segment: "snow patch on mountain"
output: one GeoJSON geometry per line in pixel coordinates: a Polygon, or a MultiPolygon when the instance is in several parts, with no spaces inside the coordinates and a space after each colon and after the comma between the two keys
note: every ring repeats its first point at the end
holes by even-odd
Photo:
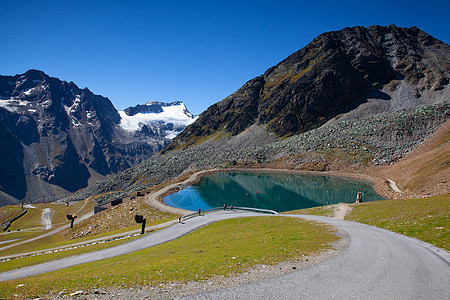
{"type": "Polygon", "coordinates": [[[0,107],[5,109],[11,112],[16,112],[18,108],[18,107],[31,105],[32,104],[28,101],[25,101],[12,97],[8,99],[2,98],[0,96],[0,107]]]}
{"type": "Polygon", "coordinates": [[[66,105],[64,105],[64,109],[67,115],[70,119],[72,124],[75,126],[81,126],[81,125],[75,116],[73,116],[73,111],[75,111],[78,107],[81,101],[81,96],[79,95],[75,95],[75,99],[70,107],[66,105]]]}
{"type": "Polygon", "coordinates": [[[12,108],[10,105],[12,100],[0,99],[0,108],[3,108],[11,112],[13,112],[17,109],[16,108],[12,108]]]}
{"type": "Polygon", "coordinates": [[[135,132],[141,130],[144,125],[146,125],[151,128],[154,128],[158,126],[164,126],[169,124],[173,124],[173,130],[165,130],[165,138],[172,139],[178,134],[187,126],[194,122],[197,118],[197,116],[192,115],[187,109],[183,102],[177,102],[170,104],[155,102],[147,102],[147,106],[158,104],[161,106],[161,111],[156,113],[152,112],[140,112],[133,115],[129,115],[124,111],[118,111],[121,118],[120,127],[128,132],[135,132]]]}

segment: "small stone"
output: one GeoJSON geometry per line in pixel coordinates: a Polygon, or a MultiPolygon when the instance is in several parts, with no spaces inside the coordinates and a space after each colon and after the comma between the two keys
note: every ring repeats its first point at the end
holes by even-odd
{"type": "Polygon", "coordinates": [[[72,296],[71,297],[84,294],[84,291],[77,291],[72,293],[68,296],[72,296]]]}

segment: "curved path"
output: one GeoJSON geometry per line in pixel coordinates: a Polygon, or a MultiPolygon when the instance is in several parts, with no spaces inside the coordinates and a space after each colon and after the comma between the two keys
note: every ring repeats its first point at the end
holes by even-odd
{"type": "MultiPolygon", "coordinates": [[[[288,215],[327,223],[340,227],[350,236],[350,246],[339,255],[325,262],[303,270],[279,277],[189,297],[196,299],[285,299],[299,298],[304,299],[448,299],[450,291],[450,253],[421,241],[381,229],[362,224],[318,216],[288,215]]],[[[135,251],[172,240],[205,225],[219,220],[237,217],[262,215],[257,213],[227,212],[222,211],[191,219],[182,224],[177,224],[147,235],[128,243],[112,248],[21,269],[0,273],[0,281],[25,277],[135,251]]]]}
{"type": "Polygon", "coordinates": [[[347,232],[350,238],[349,247],[341,254],[325,262],[304,270],[291,273],[280,277],[220,290],[213,292],[187,297],[191,299],[336,299],[450,299],[450,253],[421,241],[388,231],[363,224],[317,216],[300,216],[309,219],[324,222],[340,227],[347,232]]]}
{"type": "MultiPolygon", "coordinates": [[[[45,233],[25,240],[19,239],[21,241],[2,247],[0,247],[0,251],[21,245],[27,243],[58,233],[67,228],[71,225],[66,223],[56,228],[51,231],[45,233]]],[[[54,227],[51,221],[51,212],[49,209],[45,209],[44,212],[47,210],[46,217],[44,217],[50,219],[46,223],[47,225],[44,225],[46,231],[54,227]],[[48,224],[51,226],[47,226],[48,224]]],[[[91,211],[77,219],[77,222],[87,219],[93,216],[95,212],[91,211]]],[[[82,207],[78,211],[73,214],[76,215],[83,210],[83,209],[87,204],[90,198],[86,198],[82,207]]],[[[28,204],[23,206],[26,208],[31,208],[36,209],[36,207],[32,205],[28,204]]],[[[24,229],[23,231],[28,231],[35,228],[24,229]]],[[[55,226],[62,224],[54,224],[55,226]]]]}
{"type": "Polygon", "coordinates": [[[396,184],[396,182],[392,180],[386,178],[387,183],[390,188],[395,192],[398,193],[402,193],[402,192],[398,187],[396,184]]]}
{"type": "Polygon", "coordinates": [[[212,173],[217,171],[217,169],[211,169],[209,170],[199,171],[192,174],[186,179],[180,182],[175,182],[154,192],[149,194],[144,197],[146,203],[159,210],[171,213],[183,215],[188,214],[193,212],[188,210],[173,207],[166,204],[159,200],[164,194],[175,188],[185,185],[189,185],[200,177],[204,174],[212,173]]]}
{"type": "MultiPolygon", "coordinates": [[[[66,224],[62,226],[61,226],[43,234],[39,235],[35,237],[20,241],[6,246],[0,247],[0,250],[3,250],[18,246],[27,243],[55,234],[62,231],[63,230],[70,227],[70,224],[66,224]]],[[[91,217],[94,215],[94,212],[90,212],[86,214],[77,219],[78,222],[91,217]]]]}
{"type": "Polygon", "coordinates": [[[144,249],[176,239],[208,224],[221,220],[232,218],[251,216],[261,216],[262,214],[248,212],[244,213],[240,212],[225,212],[208,214],[203,216],[190,219],[183,223],[178,223],[155,232],[150,233],[130,242],[113,247],[98,251],[70,257],[33,266],[13,270],[6,272],[0,273],[0,281],[11,280],[32,276],[49,272],[81,264],[95,261],[133,252],[144,249]]]}

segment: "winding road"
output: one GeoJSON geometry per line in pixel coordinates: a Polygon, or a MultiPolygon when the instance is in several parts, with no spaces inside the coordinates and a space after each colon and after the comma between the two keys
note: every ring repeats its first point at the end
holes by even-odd
{"type": "MultiPolygon", "coordinates": [[[[52,230],[38,236],[17,242],[6,246],[0,247],[0,250],[3,250],[11,248],[27,243],[58,233],[67,228],[69,228],[70,224],[66,224],[52,230]]],[[[94,213],[93,211],[82,216],[78,219],[77,220],[78,222],[91,217],[95,214],[94,213]]]]}
{"type": "MultiPolygon", "coordinates": [[[[450,253],[421,241],[381,229],[358,223],[318,216],[292,215],[282,215],[291,217],[302,218],[331,224],[344,230],[350,238],[349,246],[339,255],[323,263],[279,277],[202,294],[186,297],[190,299],[355,299],[450,299],[450,253]]],[[[44,273],[83,263],[94,261],[140,250],[175,239],[207,224],[225,219],[240,217],[262,215],[257,213],[220,211],[190,219],[181,224],[177,223],[164,229],[148,234],[131,242],[107,249],[67,258],[30,267],[0,273],[0,281],[16,279],[44,273]]]]}
{"type": "MultiPolygon", "coordinates": [[[[350,236],[350,244],[341,254],[325,262],[304,270],[295,272],[279,277],[194,296],[185,297],[191,299],[340,299],[450,299],[450,253],[421,241],[388,231],[363,224],[317,216],[299,216],[304,218],[328,223],[342,228],[350,236]]],[[[300,217],[295,214],[291,217],[300,217]]]]}

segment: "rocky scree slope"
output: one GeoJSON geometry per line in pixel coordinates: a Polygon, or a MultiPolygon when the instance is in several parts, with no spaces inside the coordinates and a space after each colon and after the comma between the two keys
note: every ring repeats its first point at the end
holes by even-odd
{"type": "Polygon", "coordinates": [[[126,131],[121,126],[121,117],[108,98],[94,94],[86,88],[82,90],[74,84],[50,77],[41,71],[31,70],[23,74],[14,76],[0,76],[0,205],[15,203],[22,199],[33,202],[45,200],[53,200],[55,196],[59,196],[74,192],[107,175],[119,172],[137,164],[162,149],[171,140],[153,131],[126,131]]]}
{"type": "Polygon", "coordinates": [[[356,120],[340,120],[324,125],[319,128],[279,141],[252,147],[239,147],[240,141],[248,138],[248,130],[234,137],[235,143],[225,142],[219,146],[217,142],[211,143],[207,142],[191,147],[161,155],[156,155],[136,166],[121,172],[115,177],[91,186],[73,196],[72,200],[81,200],[89,196],[116,191],[113,195],[98,198],[99,203],[144,189],[177,177],[186,171],[225,167],[278,166],[281,160],[283,168],[302,170],[317,170],[322,171],[335,170],[379,164],[389,164],[396,161],[417,147],[443,124],[450,119],[450,103],[441,103],[397,112],[389,112],[370,117],[366,117],[356,120]]]}
{"type": "Polygon", "coordinates": [[[198,119],[172,141],[161,153],[101,184],[91,187],[76,195],[76,199],[107,192],[118,191],[114,196],[143,189],[176,177],[185,171],[225,166],[269,165],[306,170],[332,170],[379,164],[389,164],[396,161],[417,147],[449,118],[450,89],[449,84],[450,62],[450,47],[415,27],[401,28],[391,25],[386,27],[378,26],[346,28],[340,31],[324,33],[300,50],[268,70],[262,75],[249,81],[235,93],[208,108],[198,119]]]}
{"type": "Polygon", "coordinates": [[[217,137],[218,133],[232,135],[236,135],[254,125],[264,125],[265,131],[279,137],[288,137],[316,128],[337,117],[354,118],[441,102],[449,98],[450,52],[449,46],[415,27],[409,28],[401,28],[392,25],[386,26],[355,27],[322,34],[307,45],[261,75],[247,82],[237,91],[223,100],[213,105],[200,115],[197,121],[190,126],[167,146],[163,153],[200,143],[217,137]]]}

